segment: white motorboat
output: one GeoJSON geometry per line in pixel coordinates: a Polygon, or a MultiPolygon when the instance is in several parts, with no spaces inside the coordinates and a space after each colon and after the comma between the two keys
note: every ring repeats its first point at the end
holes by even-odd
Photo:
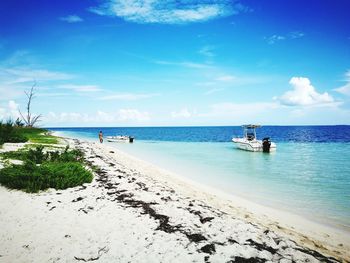
{"type": "Polygon", "coordinates": [[[254,125],[250,124],[248,125],[243,125],[243,138],[233,138],[232,141],[236,144],[237,148],[248,151],[259,152],[265,152],[276,151],[277,145],[273,142],[271,142],[269,138],[265,138],[262,140],[257,140],[256,135],[256,129],[262,127],[259,125],[254,125]]]}
{"type": "Polygon", "coordinates": [[[134,141],[134,137],[125,135],[120,135],[116,136],[108,136],[106,137],[107,141],[112,142],[128,142],[132,143],[134,141]]]}

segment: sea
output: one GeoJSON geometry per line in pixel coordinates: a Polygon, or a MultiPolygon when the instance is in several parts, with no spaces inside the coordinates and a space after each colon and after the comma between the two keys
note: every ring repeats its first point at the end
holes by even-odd
{"type": "Polygon", "coordinates": [[[267,137],[277,144],[277,151],[272,153],[250,152],[237,149],[230,139],[243,135],[241,126],[209,127],[142,127],[56,128],[48,128],[65,136],[97,141],[99,130],[103,132],[104,136],[129,135],[136,137],[134,143],[105,143],[175,173],[197,182],[246,199],[259,204],[293,213],[314,221],[350,231],[350,126],[265,126],[257,130],[257,139],[267,137]]]}

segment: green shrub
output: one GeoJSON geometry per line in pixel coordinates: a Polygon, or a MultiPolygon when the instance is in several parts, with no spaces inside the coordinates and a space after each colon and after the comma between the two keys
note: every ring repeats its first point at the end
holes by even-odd
{"type": "Polygon", "coordinates": [[[73,162],[64,163],[58,162],[52,162],[44,163],[40,166],[37,166],[34,162],[26,161],[24,165],[11,165],[0,170],[0,183],[9,188],[23,190],[27,192],[36,192],[50,188],[63,189],[80,185],[84,183],[91,183],[93,176],[91,172],[85,169],[81,163],[73,162]]]}
{"type": "Polygon", "coordinates": [[[63,152],[55,151],[44,153],[44,146],[38,146],[34,149],[2,153],[2,157],[13,159],[23,160],[25,162],[21,165],[11,165],[0,170],[0,183],[9,188],[23,190],[27,192],[36,192],[50,188],[63,189],[80,185],[84,183],[91,183],[93,176],[91,172],[85,169],[82,163],[83,159],[83,153],[79,150],[69,150],[68,146],[63,152]]]}
{"type": "Polygon", "coordinates": [[[27,160],[27,155],[28,155],[27,151],[22,150],[18,150],[16,151],[12,151],[4,152],[0,153],[0,158],[1,156],[4,160],[5,159],[22,160],[23,162],[26,158],[27,160]]]}
{"type": "Polygon", "coordinates": [[[45,154],[43,150],[44,150],[44,146],[40,145],[41,146],[38,146],[34,149],[29,149],[27,153],[27,159],[31,160],[32,161],[37,164],[40,164],[47,159],[47,154],[45,154]]]}
{"type": "Polygon", "coordinates": [[[57,162],[82,162],[84,155],[82,151],[76,149],[70,150],[68,146],[62,153],[59,151],[50,151],[44,152],[44,146],[41,145],[34,148],[30,148],[28,151],[22,150],[12,151],[0,153],[0,157],[7,159],[11,159],[20,160],[24,161],[28,159],[31,160],[37,164],[40,164],[46,161],[57,162]]]}
{"type": "Polygon", "coordinates": [[[48,182],[49,187],[57,189],[64,189],[91,182],[93,177],[91,172],[85,169],[80,163],[74,162],[69,162],[65,163],[47,163],[43,164],[40,168],[42,174],[46,175],[48,182]]]}
{"type": "Polygon", "coordinates": [[[0,121],[0,144],[1,145],[6,142],[14,143],[21,142],[25,142],[28,140],[26,136],[25,135],[21,133],[21,127],[15,127],[13,122],[10,118],[6,123],[2,123],[4,122],[0,121]]]}

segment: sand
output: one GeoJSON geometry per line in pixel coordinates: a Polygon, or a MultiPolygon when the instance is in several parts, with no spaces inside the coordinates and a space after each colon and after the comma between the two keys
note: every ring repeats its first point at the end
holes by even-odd
{"type": "Polygon", "coordinates": [[[96,143],[71,139],[65,139],[71,146],[81,149],[86,153],[86,159],[95,170],[95,176],[92,183],[77,187],[58,191],[52,189],[36,194],[30,194],[0,187],[0,262],[87,262],[91,261],[106,262],[271,262],[333,262],[350,260],[350,239],[348,233],[310,222],[298,217],[279,211],[259,206],[234,196],[229,196],[176,175],[110,147],[96,143]]]}

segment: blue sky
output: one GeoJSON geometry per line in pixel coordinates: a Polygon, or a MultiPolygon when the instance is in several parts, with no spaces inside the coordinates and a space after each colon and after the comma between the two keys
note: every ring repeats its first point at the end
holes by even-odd
{"type": "Polygon", "coordinates": [[[167,126],[190,125],[239,125],[245,123],[258,123],[266,125],[331,124],[350,124],[350,2],[346,0],[303,1],[299,0],[245,0],[236,1],[222,0],[92,0],[87,1],[5,0],[0,2],[0,118],[18,117],[18,109],[25,109],[25,93],[36,80],[36,97],[33,103],[33,112],[43,114],[41,125],[50,127],[63,126],[167,126]]]}

